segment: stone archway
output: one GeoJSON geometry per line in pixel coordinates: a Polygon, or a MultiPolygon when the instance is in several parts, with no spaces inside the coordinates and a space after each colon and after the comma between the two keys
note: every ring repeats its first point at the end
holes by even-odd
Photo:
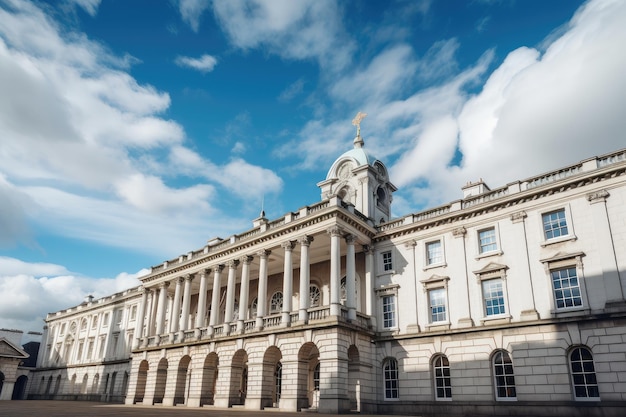
{"type": "Polygon", "coordinates": [[[167,380],[167,376],[168,362],[166,358],[162,358],[159,362],[156,371],[155,389],[154,393],[153,404],[161,404],[165,395],[166,384],[167,380]]]}
{"type": "Polygon", "coordinates": [[[149,369],[149,364],[147,360],[141,361],[138,369],[136,386],[134,400],[133,398],[133,403],[142,403],[144,399],[146,389],[147,377],[149,369]]]}
{"type": "Polygon", "coordinates": [[[280,395],[282,390],[282,363],[281,365],[282,353],[276,346],[271,346],[266,351],[263,358],[262,377],[261,400],[261,408],[272,407],[278,407],[280,399],[280,395]]]}
{"type": "Polygon", "coordinates": [[[248,356],[246,351],[240,348],[233,356],[231,367],[231,379],[229,396],[230,398],[230,405],[244,405],[247,394],[248,372],[248,356]]]}
{"type": "Polygon", "coordinates": [[[200,405],[213,405],[214,401],[216,386],[218,375],[218,370],[219,360],[218,356],[215,352],[211,352],[206,357],[204,361],[202,379],[200,405]]]}
{"type": "Polygon", "coordinates": [[[319,404],[319,351],[316,345],[311,342],[306,342],[300,349],[298,353],[298,373],[297,396],[297,410],[304,408],[317,409],[319,404]],[[317,370],[318,380],[315,379],[317,370]]]}
{"type": "Polygon", "coordinates": [[[353,411],[360,412],[360,400],[361,396],[360,387],[361,380],[360,365],[360,358],[358,349],[355,345],[351,345],[348,350],[348,396],[350,403],[350,410],[353,411]]]}
{"type": "Polygon", "coordinates": [[[11,399],[14,400],[23,400],[24,398],[25,391],[28,380],[28,376],[22,375],[17,378],[17,379],[14,386],[12,395],[11,399]]]}
{"type": "Polygon", "coordinates": [[[188,396],[190,371],[189,366],[191,360],[191,356],[186,355],[181,358],[178,366],[176,376],[174,399],[174,405],[181,404],[185,404],[188,396]]]}

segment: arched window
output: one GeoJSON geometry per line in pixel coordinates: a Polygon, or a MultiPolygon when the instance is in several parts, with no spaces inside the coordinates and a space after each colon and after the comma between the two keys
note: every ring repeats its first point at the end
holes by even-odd
{"type": "Polygon", "coordinates": [[[282,366],[281,362],[276,363],[275,374],[275,384],[276,402],[279,402],[280,400],[282,388],[282,366]]]}
{"type": "Polygon", "coordinates": [[[598,400],[600,396],[599,393],[592,353],[587,347],[577,347],[570,352],[570,365],[575,397],[578,400],[586,400],[593,399],[598,400]]]}
{"type": "Polygon", "coordinates": [[[258,298],[254,298],[252,301],[250,308],[250,318],[256,318],[257,316],[258,302],[258,298]]]}
{"type": "Polygon", "coordinates": [[[311,284],[309,288],[310,307],[317,307],[321,305],[321,292],[318,286],[314,284],[311,284]]]}
{"type": "Polygon", "coordinates": [[[399,399],[398,372],[398,364],[396,358],[389,358],[384,361],[383,366],[383,375],[385,391],[384,396],[385,400],[392,399],[399,399]]]}
{"type": "Polygon", "coordinates": [[[516,400],[516,391],[514,374],[512,361],[507,351],[502,350],[495,353],[493,357],[493,369],[494,379],[496,398],[499,400],[516,400]]]}
{"type": "Polygon", "coordinates": [[[278,291],[273,294],[270,301],[270,314],[280,313],[282,311],[283,303],[283,296],[282,292],[278,291]]]}
{"type": "Polygon", "coordinates": [[[313,376],[313,383],[314,391],[319,391],[320,385],[320,363],[317,363],[314,369],[313,376]]]}
{"type": "Polygon", "coordinates": [[[444,355],[437,355],[433,361],[433,373],[435,389],[435,400],[450,400],[452,396],[451,393],[451,385],[450,368],[448,358],[444,355]]]}

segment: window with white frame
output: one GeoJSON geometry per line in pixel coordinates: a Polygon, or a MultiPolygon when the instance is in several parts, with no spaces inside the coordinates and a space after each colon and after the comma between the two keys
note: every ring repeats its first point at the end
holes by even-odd
{"type": "Polygon", "coordinates": [[[382,259],[383,271],[386,272],[392,271],[393,269],[392,252],[390,251],[386,251],[381,253],[382,259]]]}
{"type": "Polygon", "coordinates": [[[496,399],[501,400],[516,400],[516,391],[514,374],[512,361],[507,351],[502,350],[495,353],[493,357],[493,369],[496,399]]]}
{"type": "Polygon", "coordinates": [[[495,278],[482,281],[482,288],[484,308],[484,313],[486,317],[498,315],[502,315],[506,313],[504,292],[503,287],[503,280],[500,278],[495,278]]]}
{"type": "Polygon", "coordinates": [[[489,228],[483,229],[478,231],[479,254],[482,254],[496,251],[498,248],[496,236],[496,230],[494,226],[489,228]]]}
{"type": "Polygon", "coordinates": [[[98,323],[98,316],[96,315],[94,315],[92,321],[92,329],[95,329],[97,327],[98,323]]]}
{"type": "Polygon", "coordinates": [[[382,311],[383,327],[387,329],[394,328],[396,327],[396,295],[386,295],[382,297],[382,311]]]}
{"type": "Polygon", "coordinates": [[[130,320],[132,321],[136,320],[137,312],[137,305],[133,305],[131,308],[130,313],[130,320]]]}
{"type": "Polygon", "coordinates": [[[435,400],[449,400],[452,398],[451,383],[450,367],[448,359],[445,355],[437,355],[432,362],[434,383],[435,387],[435,400]]]}
{"type": "Polygon", "coordinates": [[[398,368],[398,364],[396,358],[387,358],[383,363],[383,367],[384,389],[385,400],[395,399],[399,399],[398,368]]]}
{"type": "Polygon", "coordinates": [[[441,240],[437,240],[435,241],[427,242],[425,246],[426,254],[426,265],[434,265],[438,264],[443,263],[443,246],[441,240]]]}
{"type": "Polygon", "coordinates": [[[447,322],[446,295],[446,288],[438,288],[436,289],[432,289],[428,291],[429,305],[429,319],[430,323],[447,322]]]}
{"type": "Polygon", "coordinates": [[[569,234],[565,209],[557,210],[542,214],[542,225],[543,223],[544,236],[546,240],[554,239],[562,236],[566,236],[569,234]]]}
{"type": "Polygon", "coordinates": [[[572,266],[572,267],[561,268],[552,270],[550,272],[554,294],[555,303],[556,309],[565,309],[575,307],[579,307],[583,305],[580,285],[576,268],[572,266]]]}
{"type": "Polygon", "coordinates": [[[321,293],[320,289],[317,285],[313,284],[311,284],[309,288],[309,299],[310,307],[317,307],[321,305],[321,293]]]}
{"type": "Polygon", "coordinates": [[[280,291],[273,293],[271,300],[270,298],[270,314],[274,314],[279,313],[282,311],[283,303],[283,293],[280,291]]]}
{"type": "Polygon", "coordinates": [[[575,347],[570,353],[570,367],[574,392],[575,400],[599,400],[600,397],[592,353],[587,347],[575,347]]]}

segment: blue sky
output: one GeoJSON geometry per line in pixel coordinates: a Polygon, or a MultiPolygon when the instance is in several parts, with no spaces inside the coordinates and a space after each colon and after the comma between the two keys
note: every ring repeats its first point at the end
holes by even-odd
{"type": "Polygon", "coordinates": [[[336,157],[350,148],[355,131],[350,121],[359,110],[368,113],[361,129],[367,147],[390,167],[391,179],[398,188],[392,208],[396,217],[459,198],[463,184],[482,177],[492,188],[624,147],[626,95],[625,2],[617,0],[577,1],[491,0],[455,1],[167,1],[75,0],[39,2],[0,0],[0,327],[40,330],[45,313],[80,303],[87,293],[98,297],[138,284],[136,277],[152,266],[202,246],[213,236],[227,237],[248,229],[263,206],[270,219],[320,200],[319,182],[336,157]]]}

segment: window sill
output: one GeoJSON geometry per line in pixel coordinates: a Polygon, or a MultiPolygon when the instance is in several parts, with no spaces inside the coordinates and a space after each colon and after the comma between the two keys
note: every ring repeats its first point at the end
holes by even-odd
{"type": "Polygon", "coordinates": [[[434,264],[430,264],[423,267],[424,272],[425,271],[431,269],[442,267],[447,267],[447,263],[445,262],[441,262],[434,264]]]}
{"type": "Polygon", "coordinates": [[[496,401],[501,402],[515,402],[517,401],[517,397],[496,397],[496,401]]]}
{"type": "Polygon", "coordinates": [[[602,398],[598,397],[576,397],[573,399],[577,402],[600,402],[602,398]]]}
{"type": "Polygon", "coordinates": [[[442,402],[451,402],[452,400],[452,398],[435,398],[435,401],[442,402]]]}
{"type": "Polygon", "coordinates": [[[434,322],[436,323],[432,323],[425,325],[426,329],[432,331],[436,331],[449,330],[451,326],[450,322],[434,322]]]}
{"type": "Polygon", "coordinates": [[[481,323],[490,325],[509,324],[511,321],[512,317],[509,315],[503,314],[505,315],[497,315],[484,317],[480,319],[481,323]]]}
{"type": "Polygon", "coordinates": [[[400,401],[400,399],[398,398],[385,398],[384,401],[388,401],[393,402],[400,401]]]}
{"type": "Polygon", "coordinates": [[[475,256],[475,260],[477,260],[493,256],[498,256],[503,255],[503,251],[501,250],[495,250],[493,251],[492,251],[481,253],[475,256]]]}
{"type": "Polygon", "coordinates": [[[556,238],[548,239],[550,240],[545,240],[541,243],[541,247],[545,247],[554,244],[561,243],[569,241],[576,241],[578,236],[574,235],[567,235],[565,236],[561,236],[556,238]]]}
{"type": "Polygon", "coordinates": [[[590,313],[590,309],[585,307],[570,307],[572,308],[554,309],[550,312],[553,317],[571,317],[575,316],[586,315],[590,313]]]}
{"type": "Polygon", "coordinates": [[[396,271],[392,269],[393,270],[384,271],[380,272],[377,274],[377,278],[383,277],[384,276],[388,276],[395,275],[396,273],[396,271]]]}

